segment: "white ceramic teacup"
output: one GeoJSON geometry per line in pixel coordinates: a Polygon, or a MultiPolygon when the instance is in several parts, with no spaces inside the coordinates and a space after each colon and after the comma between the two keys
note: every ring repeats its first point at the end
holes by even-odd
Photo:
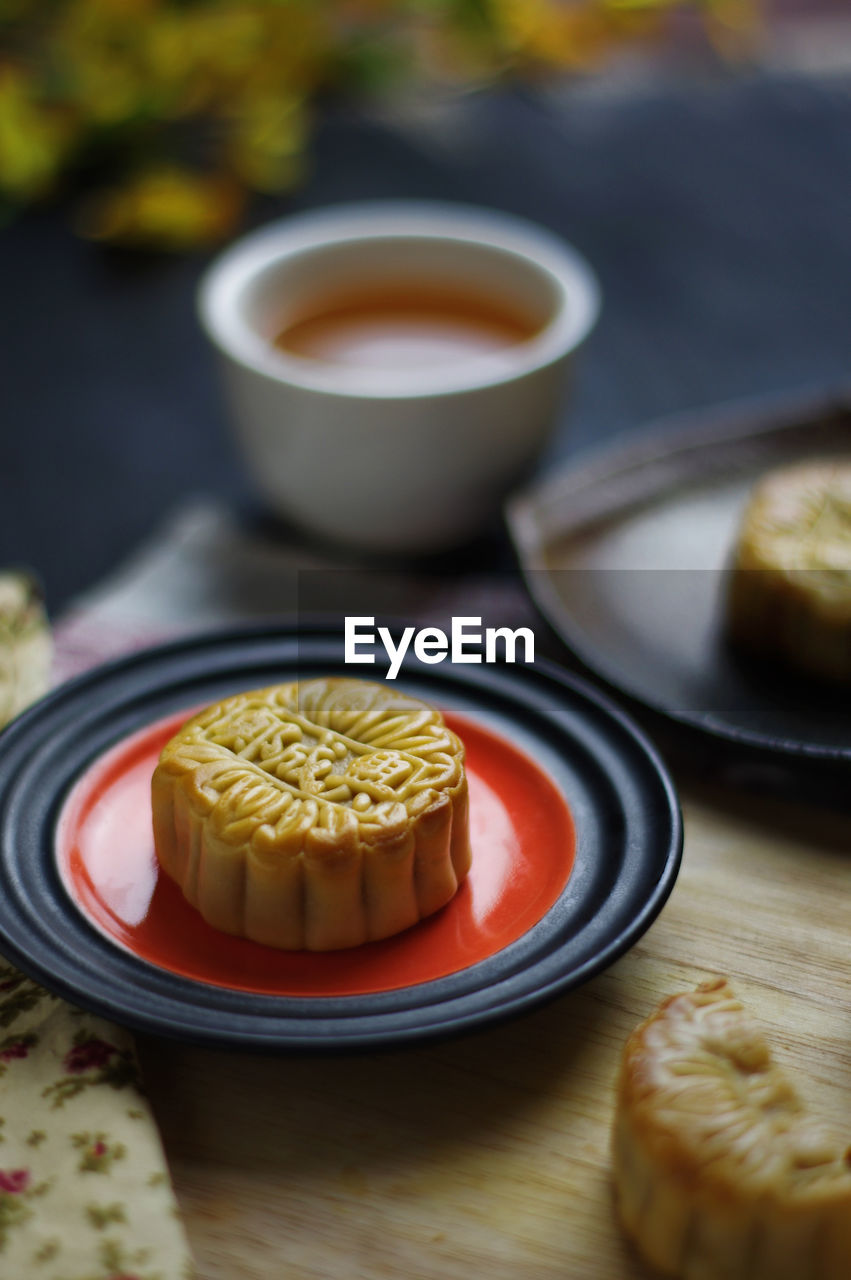
{"type": "Polygon", "coordinates": [[[571,357],[594,323],[600,302],[596,282],[586,263],[560,239],[534,224],[483,209],[435,203],[384,202],[337,207],[291,217],[246,236],[223,253],[207,272],[198,295],[202,324],[222,355],[234,425],[248,468],[270,508],[314,533],[362,550],[424,552],[455,545],[481,527],[541,450],[556,418],[571,357]],[[497,299],[534,317],[539,331],[494,358],[485,355],[437,368],[356,368],[293,355],[273,345],[287,319],[298,316],[310,298],[333,289],[365,289],[411,278],[497,299]]]}

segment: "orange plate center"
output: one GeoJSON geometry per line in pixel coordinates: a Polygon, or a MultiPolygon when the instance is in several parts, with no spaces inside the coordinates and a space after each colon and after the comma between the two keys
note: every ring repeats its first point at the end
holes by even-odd
{"type": "Polygon", "coordinates": [[[480,962],[522,936],[546,914],[562,892],[574,862],[575,834],[568,806],[555,784],[531,759],[495,733],[465,718],[447,714],[446,721],[465,743],[473,856],[472,871],[451,902],[437,913],[393,938],[342,951],[321,953],[280,951],[224,934],[208,925],[156,863],[151,826],[150,781],[161,749],[192,713],[184,711],[155,723],[126,739],[96,761],[78,781],[65,804],[58,827],[58,866],[67,892],[88,921],[109,939],[148,962],[186,978],[238,990],[287,996],[358,995],[401,988],[442,977],[480,962]]]}

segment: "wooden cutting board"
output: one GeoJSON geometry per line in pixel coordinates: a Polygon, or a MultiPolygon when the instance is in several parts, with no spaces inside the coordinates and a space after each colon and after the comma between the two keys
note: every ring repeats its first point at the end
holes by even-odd
{"type": "Polygon", "coordinates": [[[616,1071],[625,1036],[664,996],[717,974],[729,975],[738,994],[763,1022],[779,1059],[794,1075],[806,1100],[851,1142],[851,819],[783,802],[740,798],[691,786],[683,794],[686,837],[682,871],[669,903],[643,940],[608,972],[538,1012],[494,1030],[428,1048],[357,1057],[278,1059],[212,1052],[146,1038],[139,1048],[202,1280],[430,1280],[617,1280],[648,1275],[620,1234],[612,1206],[608,1149],[616,1071]]]}

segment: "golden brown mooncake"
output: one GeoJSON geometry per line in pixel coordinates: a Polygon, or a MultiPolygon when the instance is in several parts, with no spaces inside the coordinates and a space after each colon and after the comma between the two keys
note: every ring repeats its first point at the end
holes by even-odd
{"type": "Polygon", "coordinates": [[[732,640],[753,652],[777,658],[801,670],[834,681],[851,682],[851,461],[816,461],[789,466],[769,473],[755,486],[743,518],[731,568],[728,596],[728,627],[732,640]]]}
{"type": "Polygon", "coordinates": [[[621,1221],[646,1260],[664,1275],[691,1280],[843,1280],[851,1276],[851,1169],[847,1152],[806,1109],[784,1073],[773,1060],[766,1041],[723,978],[670,998],[627,1039],[617,1091],[613,1149],[615,1187],[621,1221]]]}
{"type": "Polygon", "coordinates": [[[320,678],[270,687],[229,697],[192,718],[164,747],[152,780],[154,839],[159,862],[210,926],[279,949],[328,950],[349,947],[397,934],[450,901],[471,866],[464,746],[435,708],[382,684],[347,678],[320,678]]]}

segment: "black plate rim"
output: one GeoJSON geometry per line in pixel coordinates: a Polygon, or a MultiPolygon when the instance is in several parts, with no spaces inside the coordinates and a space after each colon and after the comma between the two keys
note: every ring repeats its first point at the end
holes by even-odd
{"type": "MultiPolygon", "coordinates": [[[[518,689],[539,709],[544,699],[601,721],[616,740],[629,745],[637,787],[651,802],[662,833],[652,854],[655,883],[636,905],[628,920],[583,962],[566,972],[558,964],[559,948],[535,957],[536,928],[505,950],[450,977],[446,997],[404,1008],[409,993],[438,988],[446,979],[380,994],[371,1001],[383,1006],[378,1014],[362,1014],[371,997],[318,997],[311,1013],[309,998],[257,996],[179,978],[128,953],[124,954],[89,925],[62,890],[51,851],[40,850],[37,874],[48,877],[40,890],[64,927],[73,919],[70,937],[75,947],[84,936],[86,954],[69,959],[66,940],[57,938],[45,956],[28,933],[25,902],[33,884],[21,883],[21,857],[9,854],[16,840],[20,843],[23,802],[39,764],[37,747],[43,754],[58,750],[50,731],[60,724],[66,737],[73,731],[81,748],[68,765],[69,781],[43,799],[54,826],[69,786],[109,744],[92,751],[93,726],[104,724],[116,743],[132,729],[115,730],[128,715],[145,720],[144,708],[163,687],[140,699],[132,695],[138,676],[187,669],[210,683],[210,654],[230,663],[250,653],[256,664],[276,646],[294,645],[298,654],[343,650],[340,629],[264,623],[190,636],[116,659],[61,685],[5,729],[0,767],[0,876],[7,889],[0,897],[0,937],[5,958],[60,997],[140,1031],[210,1046],[269,1052],[356,1051],[419,1043],[489,1026],[531,1010],[600,972],[631,947],[657,916],[676,882],[682,854],[682,821],[675,787],[655,747],[627,714],[587,682],[542,659],[532,666],[452,668],[452,681],[473,696],[485,699],[516,698],[518,689]],[[155,989],[163,982],[171,988],[183,984],[211,995],[216,1014],[186,1027],[155,989]],[[80,727],[80,707],[110,688],[116,705],[106,704],[105,715],[89,712],[90,725],[80,727]],[[117,975],[130,975],[134,997],[144,991],[143,1006],[123,1007],[117,975]],[[244,1010],[238,1017],[227,1011],[223,1026],[219,1015],[236,1001],[244,1010]],[[488,965],[495,981],[481,986],[488,965]],[[80,968],[89,978],[81,987],[80,968]]],[[[416,663],[408,678],[434,683],[439,698],[440,676],[416,663]]]]}

